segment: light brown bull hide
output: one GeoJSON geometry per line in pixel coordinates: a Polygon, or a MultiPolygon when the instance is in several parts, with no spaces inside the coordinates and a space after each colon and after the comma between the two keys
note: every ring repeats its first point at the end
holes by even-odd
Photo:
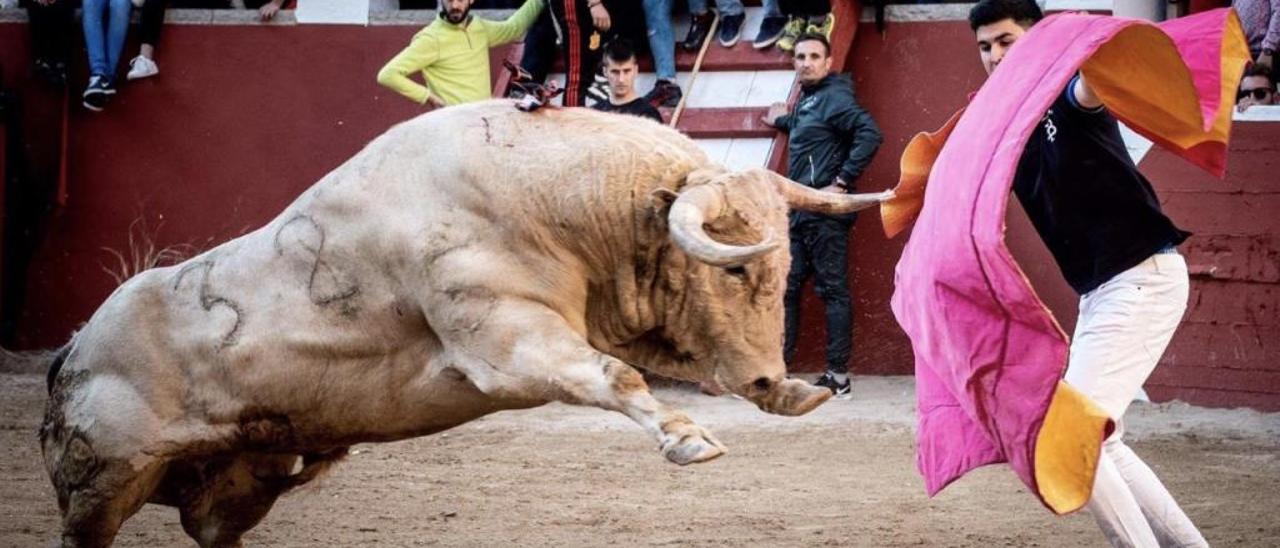
{"type": "Polygon", "coordinates": [[[203,546],[232,545],[265,515],[278,495],[312,478],[354,443],[395,440],[438,432],[492,412],[559,401],[623,412],[649,431],[666,457],[680,465],[713,459],[725,451],[717,440],[679,411],[656,402],[633,365],[674,377],[718,382],[770,412],[795,415],[813,409],[830,393],[785,378],[780,351],[788,202],[847,211],[877,203],[883,196],[827,198],[762,170],[733,174],[710,162],[692,141],[654,122],[578,109],[520,113],[506,101],[447,108],[396,126],[309,189],[268,225],[175,266],[142,272],[117,289],[59,355],[50,375],[51,394],[40,440],[63,513],[63,545],[108,545],[122,521],[148,501],[178,506],[185,530],[203,546]]]}

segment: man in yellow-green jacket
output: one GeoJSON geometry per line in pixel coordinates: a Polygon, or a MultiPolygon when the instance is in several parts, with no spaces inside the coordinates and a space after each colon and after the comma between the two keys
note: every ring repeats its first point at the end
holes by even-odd
{"type": "Polygon", "coordinates": [[[440,0],[441,14],[436,20],[416,34],[408,47],[391,59],[378,73],[377,82],[418,103],[439,107],[483,100],[491,96],[489,49],[518,40],[535,20],[543,8],[543,0],[527,0],[519,10],[506,20],[495,21],[474,17],[469,13],[474,0],[440,0]],[[420,71],[426,86],[416,82],[408,76],[420,71]]]}

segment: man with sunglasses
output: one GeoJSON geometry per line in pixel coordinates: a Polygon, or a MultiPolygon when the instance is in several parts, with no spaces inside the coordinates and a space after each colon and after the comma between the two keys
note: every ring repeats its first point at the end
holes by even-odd
{"type": "Polygon", "coordinates": [[[1274,85],[1270,77],[1271,69],[1265,65],[1252,64],[1246,71],[1241,83],[1237,99],[1237,108],[1241,113],[1253,106],[1278,104],[1274,85]]]}

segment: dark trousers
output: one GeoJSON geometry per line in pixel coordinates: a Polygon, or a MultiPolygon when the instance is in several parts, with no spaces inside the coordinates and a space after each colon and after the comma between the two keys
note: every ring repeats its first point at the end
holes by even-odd
{"type": "Polygon", "coordinates": [[[53,63],[69,64],[71,47],[75,40],[75,27],[74,14],[75,6],[71,0],[59,0],[48,6],[31,1],[25,3],[28,13],[32,43],[32,54],[35,59],[53,63]]]}
{"type": "Polygon", "coordinates": [[[830,0],[779,0],[779,7],[783,14],[790,16],[804,16],[825,15],[831,11],[831,7],[830,0]]]}
{"type": "Polygon", "coordinates": [[[784,300],[785,315],[784,359],[789,365],[795,357],[801,310],[801,291],[809,277],[815,277],[815,290],[824,303],[827,328],[826,357],[828,371],[835,373],[847,373],[850,359],[852,335],[852,306],[847,273],[847,250],[851,224],[843,220],[823,219],[807,222],[791,227],[790,232],[791,263],[784,300]]]}
{"type": "Polygon", "coordinates": [[[587,90],[599,65],[600,49],[591,50],[590,40],[594,27],[586,0],[549,0],[548,7],[526,34],[521,64],[522,68],[531,74],[535,81],[542,82],[553,65],[557,53],[563,52],[566,77],[564,106],[583,106],[587,90]],[[557,46],[557,36],[561,42],[557,46]]]}
{"type": "Polygon", "coordinates": [[[158,45],[164,21],[165,13],[168,0],[146,0],[141,9],[139,35],[141,44],[148,44],[154,47],[158,45]]]}

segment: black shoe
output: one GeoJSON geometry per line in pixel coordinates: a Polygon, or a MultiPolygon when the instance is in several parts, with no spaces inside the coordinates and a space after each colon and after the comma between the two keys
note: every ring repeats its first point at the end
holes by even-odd
{"type": "Polygon", "coordinates": [[[839,398],[851,395],[851,381],[847,380],[842,384],[838,383],[831,373],[827,372],[817,381],[813,385],[828,388],[832,392],[835,397],[839,398]]]}
{"type": "Polygon", "coordinates": [[[688,33],[682,44],[682,48],[689,51],[699,51],[702,45],[709,33],[714,19],[714,14],[708,12],[700,15],[693,15],[688,33]]]}
{"type": "Polygon", "coordinates": [[[753,42],[753,48],[758,49],[765,49],[775,44],[782,36],[789,19],[783,16],[765,18],[762,22],[758,33],[753,42]]]}
{"type": "Polygon", "coordinates": [[[728,48],[733,47],[739,40],[741,36],[743,22],[745,21],[745,14],[724,16],[721,20],[718,32],[718,40],[721,46],[728,48]]]}
{"type": "Polygon", "coordinates": [[[89,83],[82,95],[82,103],[84,107],[92,111],[99,112],[103,110],[108,98],[106,78],[99,75],[95,75],[90,78],[89,83]]]}
{"type": "Polygon", "coordinates": [[[682,97],[682,92],[679,86],[675,83],[668,80],[658,80],[651,91],[645,96],[645,100],[656,108],[663,107],[677,107],[682,97]]]}

